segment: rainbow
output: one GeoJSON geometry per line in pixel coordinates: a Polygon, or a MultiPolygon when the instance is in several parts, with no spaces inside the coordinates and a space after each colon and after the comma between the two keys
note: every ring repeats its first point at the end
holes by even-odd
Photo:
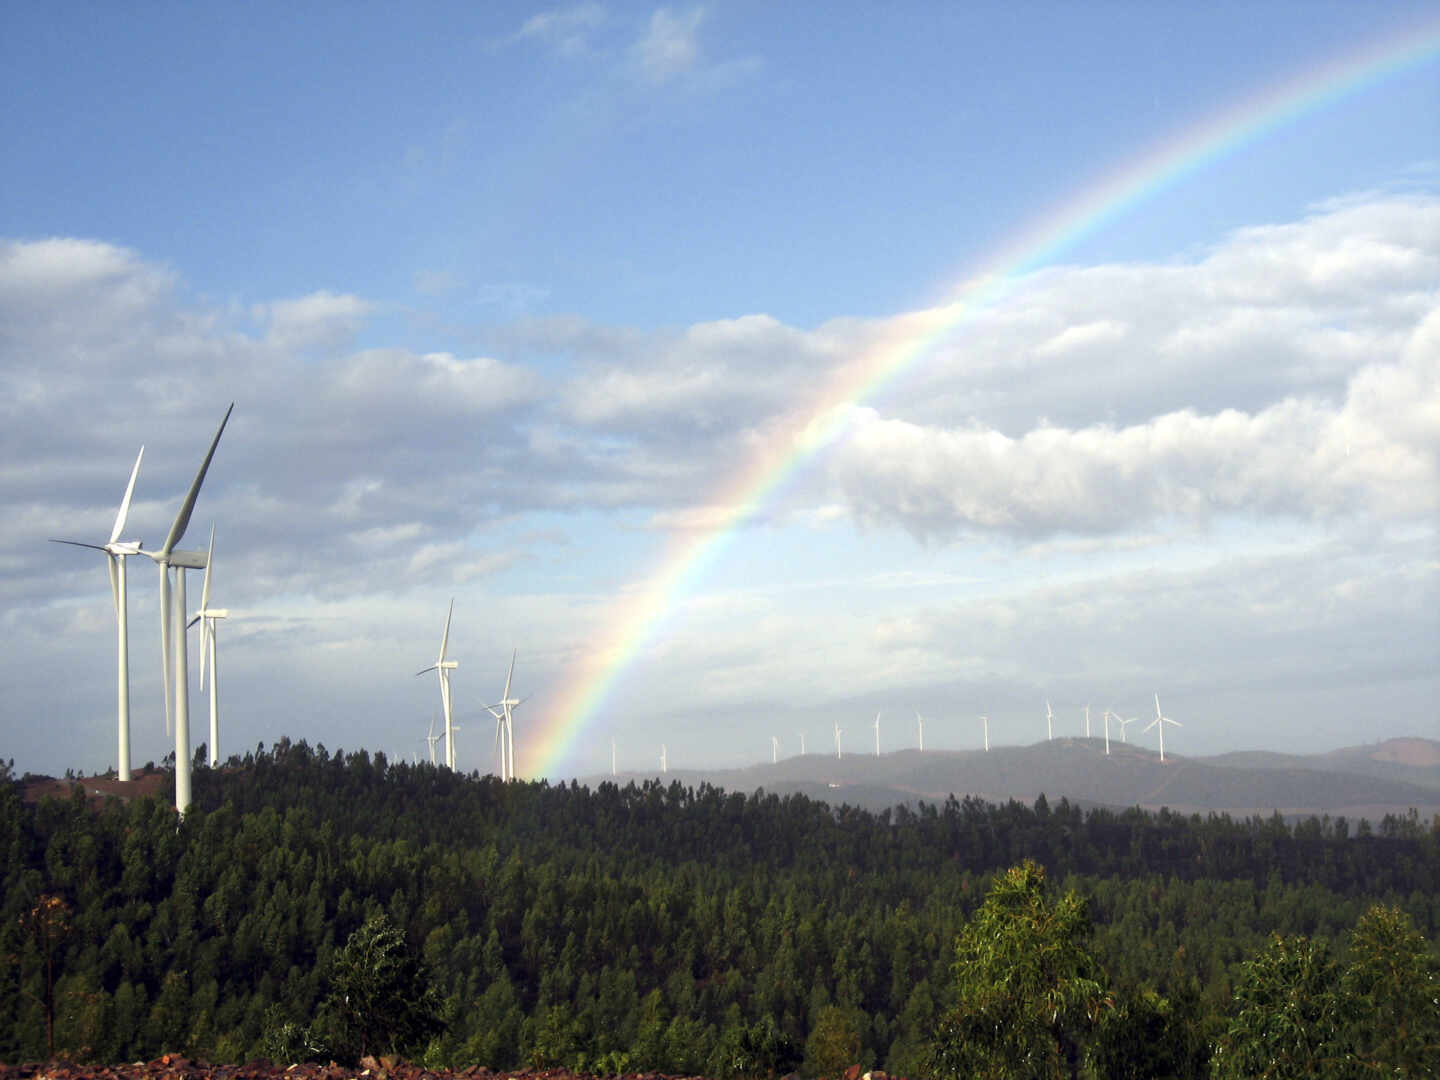
{"type": "Polygon", "coordinates": [[[1096,184],[1017,233],[942,305],[896,319],[897,331],[836,373],[816,399],[792,414],[790,424],[770,438],[706,505],[719,508],[701,528],[675,531],[650,577],[620,597],[608,637],[577,659],[543,717],[525,762],[529,776],[557,773],[575,743],[601,709],[631,662],[661,635],[677,605],[724,555],[741,528],[756,518],[803,465],[843,435],[854,405],[865,401],[912,366],[948,335],[1013,292],[1024,278],[1147,199],[1276,130],[1395,75],[1427,63],[1440,54],[1439,20],[1380,40],[1294,78],[1151,147],[1096,184]]]}

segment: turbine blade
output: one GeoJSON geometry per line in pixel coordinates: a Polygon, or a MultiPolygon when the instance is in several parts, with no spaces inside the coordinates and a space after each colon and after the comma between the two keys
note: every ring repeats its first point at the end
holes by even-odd
{"type": "Polygon", "coordinates": [[[105,546],[69,540],[57,539],[52,538],[50,542],[58,543],[103,551],[107,550],[105,546]]]}
{"type": "Polygon", "coordinates": [[[113,544],[118,540],[125,527],[138,472],[143,457],[144,449],[143,444],[132,470],[122,502],[117,515],[109,542],[113,544]]]}
{"type": "Polygon", "coordinates": [[[203,578],[201,607],[202,611],[209,609],[209,594],[211,567],[213,560],[213,549],[215,528],[212,521],[209,544],[207,551],[206,565],[203,578]]]}
{"type": "Polygon", "coordinates": [[[164,555],[168,555],[181,540],[187,528],[195,503],[214,454],[234,406],[233,401],[228,408],[215,435],[199,470],[190,488],[161,550],[164,555]]]}
{"type": "Polygon", "coordinates": [[[171,663],[170,648],[171,626],[171,593],[168,567],[163,561],[158,564],[161,577],[160,591],[163,691],[165,707],[166,735],[171,735],[171,663]]]}
{"type": "Polygon", "coordinates": [[[445,661],[448,642],[448,635],[453,614],[453,596],[450,603],[442,639],[439,656],[439,662],[445,661]]]}
{"type": "Polygon", "coordinates": [[[510,697],[510,690],[516,656],[516,652],[512,649],[512,659],[508,673],[502,700],[508,701],[510,697]]]}

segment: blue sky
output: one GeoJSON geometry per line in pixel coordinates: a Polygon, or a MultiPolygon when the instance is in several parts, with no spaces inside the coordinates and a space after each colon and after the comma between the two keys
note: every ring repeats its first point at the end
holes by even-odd
{"type": "MultiPolygon", "coordinates": [[[[20,769],[100,768],[113,761],[113,625],[102,566],[45,538],[107,531],[137,448],[147,444],[131,529],[155,547],[226,402],[238,403],[186,543],[217,521],[216,585],[235,614],[223,630],[227,751],[282,735],[412,753],[436,707],[434,687],[419,680],[453,593],[462,766],[486,769],[490,734],[475,713],[516,647],[537,723],[615,613],[614,597],[644,586],[668,538],[706,512],[744,456],[802,413],[827,373],[950,291],[1013,235],[1157,144],[1375,40],[1436,30],[1430,4],[1071,5],[582,5],[435,5],[11,6],[0,54],[0,151],[0,379],[6,390],[0,616],[7,633],[5,731],[20,769]]],[[[809,728],[815,750],[835,717],[868,715],[927,713],[927,746],[978,744],[966,718],[988,710],[995,738],[1027,743],[1046,695],[1072,715],[1088,700],[1137,714],[1157,688],[1186,727],[1170,750],[1339,745],[1392,734],[1436,734],[1436,318],[1440,266],[1440,58],[1432,57],[1244,146],[1128,208],[861,407],[846,439],[811,463],[703,578],[579,740],[566,768],[599,769],[613,733],[640,768],[666,738],[672,765],[758,760],[774,734],[809,728]]],[[[132,568],[131,633],[138,758],[162,757],[151,572],[132,568]]]]}

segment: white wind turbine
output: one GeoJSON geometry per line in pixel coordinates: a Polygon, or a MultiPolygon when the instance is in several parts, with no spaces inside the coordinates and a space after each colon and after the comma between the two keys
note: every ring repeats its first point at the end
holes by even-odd
{"type": "Polygon", "coordinates": [[[1048,740],[1053,741],[1053,713],[1051,709],[1050,703],[1047,698],[1046,702],[1047,714],[1047,736],[1048,740]]]}
{"type": "Polygon", "coordinates": [[[806,754],[805,744],[805,736],[804,732],[797,732],[800,742],[800,753],[802,757],[806,754]]]}
{"type": "Polygon", "coordinates": [[[203,691],[206,687],[207,670],[209,678],[209,715],[210,719],[209,762],[211,768],[218,766],[219,756],[218,750],[219,732],[217,645],[216,620],[229,617],[228,609],[211,608],[209,602],[210,579],[213,562],[214,527],[212,523],[209,546],[206,555],[206,566],[203,579],[201,606],[187,624],[187,629],[197,622],[202,622],[202,671],[201,686],[203,691]]]}
{"type": "Polygon", "coordinates": [[[118,749],[117,776],[120,781],[130,781],[131,775],[128,640],[128,607],[125,558],[140,551],[140,541],[123,541],[119,538],[125,527],[135,484],[144,451],[142,446],[133,468],[108,541],[103,546],[70,540],[57,540],[53,542],[99,550],[106,554],[112,593],[112,600],[117,620],[117,693],[118,749]]]}
{"type": "Polygon", "coordinates": [[[453,596],[450,603],[439,652],[436,662],[416,673],[417,678],[432,670],[436,671],[439,677],[444,727],[445,749],[445,765],[453,770],[455,766],[454,730],[450,686],[450,672],[458,667],[457,661],[447,659],[448,636],[453,615],[453,596]]]}
{"type": "Polygon", "coordinates": [[[230,404],[166,538],[159,551],[139,551],[154,561],[160,572],[160,600],[162,659],[167,731],[170,719],[171,665],[171,640],[174,636],[175,788],[175,806],[182,815],[191,803],[191,774],[188,696],[188,653],[186,631],[185,569],[205,569],[208,564],[205,552],[176,550],[186,530],[199,492],[234,405],[230,404]],[[172,568],[176,571],[173,601],[170,574],[172,568]]]}
{"type": "Polygon", "coordinates": [[[1172,720],[1162,714],[1158,700],[1158,693],[1155,693],[1156,718],[1150,722],[1145,729],[1142,729],[1142,733],[1147,732],[1153,727],[1158,727],[1160,754],[1160,761],[1164,762],[1164,725],[1168,723],[1174,726],[1183,726],[1180,722],[1172,720]]]}
{"type": "Polygon", "coordinates": [[[875,744],[875,753],[877,757],[880,756],[880,722],[881,714],[878,710],[874,722],[875,744]]]}
{"type": "Polygon", "coordinates": [[[434,720],[433,715],[430,720],[428,733],[425,737],[428,746],[430,762],[432,766],[436,765],[435,744],[443,737],[434,731],[434,720]]]}
{"type": "Polygon", "coordinates": [[[916,715],[918,731],[918,750],[924,752],[924,724],[922,715],[916,709],[916,715]]]}
{"type": "Polygon", "coordinates": [[[668,750],[666,745],[662,743],[660,758],[661,773],[668,773],[668,750]]]}
{"type": "Polygon", "coordinates": [[[1085,735],[1087,739],[1091,737],[1090,706],[1088,703],[1084,708],[1085,722],[1085,735]]]}
{"type": "Polygon", "coordinates": [[[1110,753],[1109,721],[1111,714],[1111,710],[1107,707],[1104,711],[1103,716],[1105,747],[1105,752],[1108,757],[1110,753]]]}
{"type": "Polygon", "coordinates": [[[1122,743],[1128,744],[1128,738],[1125,730],[1128,725],[1137,721],[1139,717],[1134,717],[1126,719],[1115,713],[1116,721],[1120,728],[1122,743]]]}
{"type": "Polygon", "coordinates": [[[838,725],[838,721],[834,721],[834,737],[836,750],[837,760],[842,758],[841,743],[841,737],[843,733],[843,729],[838,725]]]}
{"type": "Polygon", "coordinates": [[[511,696],[511,688],[517,652],[512,650],[512,660],[508,670],[504,689],[500,702],[485,706],[498,723],[497,738],[501,759],[501,780],[511,780],[515,778],[513,744],[513,710],[529,698],[516,699],[511,696]]]}
{"type": "Polygon", "coordinates": [[[982,715],[978,718],[982,720],[984,736],[984,748],[987,753],[990,748],[988,728],[988,715],[982,715]]]}
{"type": "Polygon", "coordinates": [[[779,742],[778,737],[771,735],[772,755],[772,764],[778,764],[778,750],[779,742]]]}

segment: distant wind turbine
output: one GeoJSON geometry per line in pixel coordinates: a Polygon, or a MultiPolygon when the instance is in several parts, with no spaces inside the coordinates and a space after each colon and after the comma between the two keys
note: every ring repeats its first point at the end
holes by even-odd
{"type": "Polygon", "coordinates": [[[122,782],[131,780],[131,754],[128,643],[128,604],[126,584],[126,557],[140,553],[141,541],[123,541],[119,538],[125,527],[136,481],[144,450],[142,445],[134,465],[108,541],[103,546],[70,540],[53,540],[53,542],[99,550],[106,554],[112,593],[112,602],[117,620],[117,705],[118,749],[117,776],[122,782]]]}
{"type": "Polygon", "coordinates": [[[434,719],[432,715],[430,720],[429,731],[425,739],[428,745],[430,763],[433,767],[436,763],[435,744],[440,740],[442,736],[437,734],[434,729],[434,719]]]}
{"type": "Polygon", "coordinates": [[[1115,713],[1116,721],[1120,728],[1121,737],[1122,743],[1128,744],[1128,739],[1126,731],[1126,727],[1130,724],[1138,721],[1138,717],[1134,717],[1126,719],[1115,713]]]}
{"type": "Polygon", "coordinates": [[[201,675],[201,689],[206,689],[207,671],[209,679],[209,765],[213,768],[219,764],[219,753],[218,666],[216,620],[227,618],[229,614],[228,609],[211,608],[209,599],[211,574],[213,562],[214,528],[212,523],[202,587],[201,607],[187,623],[187,629],[197,622],[201,623],[202,670],[201,675]]]}
{"type": "Polygon", "coordinates": [[[984,748],[987,753],[990,749],[988,729],[988,715],[982,715],[978,718],[982,719],[984,735],[984,748]]]}
{"type": "Polygon", "coordinates": [[[1158,700],[1158,691],[1155,695],[1156,717],[1141,733],[1147,732],[1153,727],[1158,727],[1160,754],[1160,761],[1164,762],[1164,725],[1168,723],[1174,726],[1183,726],[1180,722],[1172,720],[1162,714],[1158,700]]]}
{"type": "Polygon", "coordinates": [[[800,753],[802,757],[806,754],[805,741],[805,732],[797,732],[800,742],[800,753]]]}
{"type": "Polygon", "coordinates": [[[875,753],[877,757],[880,756],[880,722],[881,714],[878,710],[874,722],[875,744],[875,753]]]}
{"type": "Polygon", "coordinates": [[[1107,707],[1104,711],[1103,717],[1105,746],[1105,752],[1108,757],[1110,753],[1109,721],[1111,714],[1111,710],[1107,707]]]}
{"type": "Polygon", "coordinates": [[[454,730],[450,686],[450,672],[459,666],[457,661],[447,659],[448,637],[453,615],[453,596],[448,611],[439,652],[436,662],[416,673],[417,678],[432,670],[436,671],[439,678],[444,726],[445,750],[445,761],[447,768],[454,769],[455,761],[454,730]]]}
{"type": "Polygon", "coordinates": [[[222,420],[161,548],[157,551],[140,551],[156,564],[160,572],[160,600],[162,665],[167,727],[169,731],[172,681],[171,658],[172,636],[174,640],[175,786],[175,806],[183,816],[191,803],[191,775],[188,682],[188,653],[186,631],[185,569],[205,569],[208,561],[204,552],[177,550],[176,546],[184,536],[203,482],[233,408],[232,402],[222,420]],[[170,572],[172,567],[176,571],[173,599],[170,572]]]}
{"type": "Polygon", "coordinates": [[[666,744],[662,744],[660,758],[660,765],[662,773],[668,773],[668,756],[666,744]]]}
{"type": "Polygon", "coordinates": [[[1047,712],[1047,739],[1053,741],[1053,713],[1051,709],[1050,703],[1047,698],[1046,702],[1047,712]]]}
{"type": "Polygon", "coordinates": [[[841,737],[843,733],[843,729],[838,725],[838,721],[834,721],[834,736],[837,759],[842,758],[841,743],[841,737]]]}
{"type": "Polygon", "coordinates": [[[924,724],[922,715],[916,709],[916,715],[918,731],[918,750],[924,752],[924,724]]]}
{"type": "Polygon", "coordinates": [[[1091,737],[1090,706],[1088,703],[1084,708],[1085,722],[1085,735],[1087,739],[1091,737]]]}
{"type": "Polygon", "coordinates": [[[517,699],[512,696],[511,690],[516,656],[516,652],[512,650],[512,660],[508,671],[502,698],[499,702],[485,707],[497,721],[500,729],[497,733],[501,757],[501,780],[515,780],[515,774],[513,739],[513,710],[530,698],[517,699]]]}

